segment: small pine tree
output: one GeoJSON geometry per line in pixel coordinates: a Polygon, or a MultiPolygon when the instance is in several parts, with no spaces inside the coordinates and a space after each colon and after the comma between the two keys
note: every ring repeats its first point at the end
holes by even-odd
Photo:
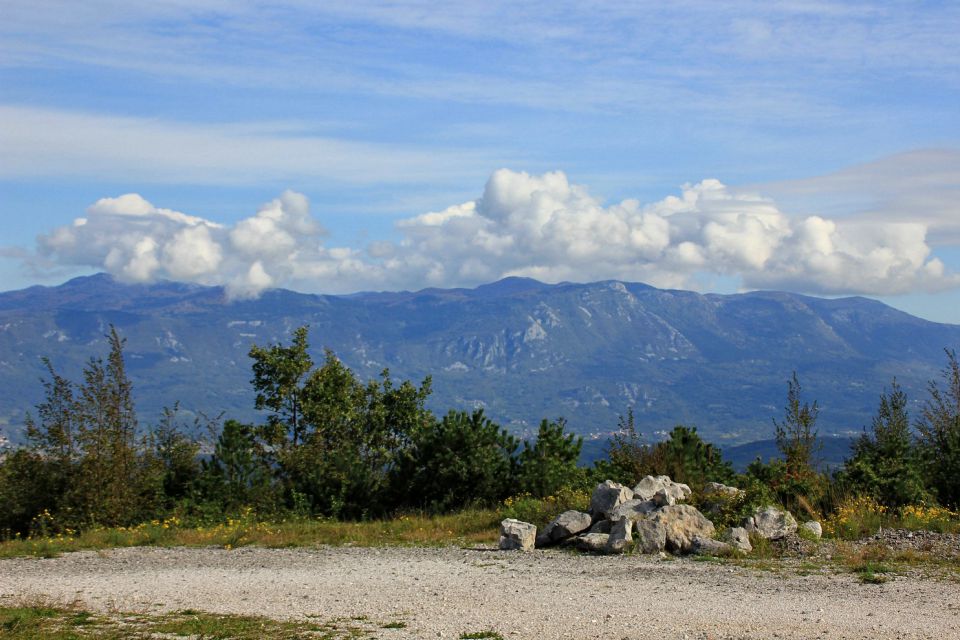
{"type": "Polygon", "coordinates": [[[562,489],[583,483],[584,474],[577,465],[584,440],[572,433],[565,433],[566,420],[561,418],[555,421],[542,420],[539,426],[537,438],[533,445],[526,441],[519,456],[518,480],[521,491],[528,492],[537,497],[544,497],[555,495],[562,489]]]}
{"type": "Polygon", "coordinates": [[[788,476],[797,481],[802,481],[814,476],[817,463],[816,457],[820,449],[820,444],[817,439],[816,423],[819,413],[818,403],[814,401],[812,405],[805,402],[801,403],[801,386],[795,371],[788,383],[788,393],[784,413],[784,419],[781,423],[774,419],[776,443],[779,450],[783,455],[788,476]]]}
{"type": "Polygon", "coordinates": [[[597,476],[612,479],[632,486],[645,476],[655,473],[656,465],[652,448],[643,442],[635,423],[635,418],[632,406],[628,407],[627,414],[619,416],[617,432],[612,436],[607,448],[607,460],[598,461],[595,471],[597,476]]]}
{"type": "Polygon", "coordinates": [[[960,368],[955,351],[945,349],[948,362],[942,373],[944,385],[943,389],[934,381],[930,381],[928,387],[929,396],[923,406],[917,425],[930,488],[944,505],[951,507],[960,507],[960,368]]]}
{"type": "Polygon", "coordinates": [[[657,444],[654,458],[659,466],[656,470],[658,474],[669,475],[674,481],[685,483],[697,489],[701,488],[706,482],[729,482],[734,476],[732,465],[723,459],[722,452],[712,444],[704,442],[697,432],[697,428],[678,425],[670,432],[667,440],[657,444]]]}
{"type": "Polygon", "coordinates": [[[132,385],[126,374],[122,350],[125,342],[111,325],[107,338],[110,349],[106,363],[101,359],[91,359],[83,371],[84,382],[80,389],[77,405],[77,441],[80,458],[73,494],[73,501],[83,523],[113,525],[128,524],[136,517],[141,478],[139,472],[136,436],[137,420],[132,397],[132,385]]]}
{"type": "Polygon", "coordinates": [[[816,422],[820,411],[816,400],[811,404],[801,401],[801,386],[795,371],[789,383],[783,422],[773,419],[777,446],[783,456],[782,465],[771,465],[771,471],[775,471],[772,487],[780,499],[788,508],[805,510],[812,515],[825,492],[826,478],[817,472],[818,456],[821,446],[817,437],[816,422]]]}
{"type": "Polygon", "coordinates": [[[907,409],[907,396],[894,378],[889,395],[885,392],[881,394],[877,414],[873,417],[870,431],[863,434],[853,445],[853,456],[846,462],[840,477],[855,492],[862,491],[875,498],[883,505],[894,508],[910,504],[917,504],[927,498],[919,453],[911,433],[907,409]]]}
{"type": "MultiPolygon", "coordinates": [[[[141,463],[143,478],[142,517],[158,517],[176,507],[177,503],[192,497],[201,470],[197,459],[200,449],[200,443],[186,433],[185,429],[178,421],[179,405],[175,404],[173,408],[167,407],[163,409],[160,421],[145,437],[141,447],[141,463]]],[[[209,426],[213,430],[217,421],[213,420],[209,426]]],[[[198,426],[201,421],[198,416],[194,426],[198,426]]]]}
{"type": "Polygon", "coordinates": [[[219,505],[223,512],[236,512],[242,507],[254,505],[267,491],[270,480],[269,470],[258,447],[254,427],[231,419],[226,421],[215,445],[214,451],[209,461],[204,461],[198,482],[204,498],[219,505]]]}

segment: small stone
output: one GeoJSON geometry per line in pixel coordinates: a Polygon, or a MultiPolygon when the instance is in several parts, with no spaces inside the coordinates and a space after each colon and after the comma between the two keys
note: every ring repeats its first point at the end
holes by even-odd
{"type": "Polygon", "coordinates": [[[699,535],[693,535],[691,542],[691,552],[698,555],[722,555],[729,554],[733,548],[730,544],[720,541],[703,537],[699,535]]]}
{"type": "Polygon", "coordinates": [[[537,547],[541,547],[555,544],[589,529],[593,520],[589,514],[573,510],[569,510],[559,515],[551,522],[537,538],[537,547]]]}
{"type": "Polygon", "coordinates": [[[725,539],[729,541],[731,546],[743,552],[748,553],[753,550],[749,539],[749,535],[746,529],[742,527],[732,527],[727,532],[725,539]]]}
{"type": "Polygon", "coordinates": [[[501,522],[499,545],[500,550],[513,550],[532,551],[535,547],[536,534],[537,530],[535,525],[514,519],[506,519],[501,522]]]}
{"type": "Polygon", "coordinates": [[[772,506],[757,508],[752,516],[748,518],[745,527],[748,531],[755,531],[761,536],[770,540],[779,540],[797,531],[798,527],[796,520],[790,513],[772,506]]]}
{"type": "Polygon", "coordinates": [[[595,553],[605,553],[610,536],[609,534],[595,533],[589,533],[575,538],[577,546],[580,550],[595,553]]]}
{"type": "Polygon", "coordinates": [[[633,527],[633,522],[624,515],[612,523],[611,528],[606,547],[606,553],[623,553],[632,541],[631,531],[633,527]]]}
{"type": "Polygon", "coordinates": [[[816,539],[820,539],[822,536],[822,527],[820,523],[816,521],[811,520],[804,523],[800,527],[812,534],[816,539]]]}

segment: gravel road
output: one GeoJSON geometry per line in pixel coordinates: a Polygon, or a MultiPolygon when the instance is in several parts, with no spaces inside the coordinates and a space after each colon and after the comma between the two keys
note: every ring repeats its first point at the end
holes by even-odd
{"type": "Polygon", "coordinates": [[[488,550],[339,547],[295,550],[146,548],[71,553],[55,559],[10,559],[0,561],[0,603],[39,597],[66,603],[75,602],[96,610],[156,612],[190,608],[223,613],[255,614],[281,619],[331,620],[365,616],[376,638],[458,638],[460,634],[492,629],[509,638],[609,638],[616,639],[709,638],[960,638],[960,584],[957,580],[899,576],[883,585],[862,584],[851,574],[798,575],[796,571],[769,572],[689,559],[667,560],[646,556],[586,557],[561,551],[539,551],[529,554],[488,550]],[[403,629],[380,629],[381,623],[406,622],[403,629]]]}

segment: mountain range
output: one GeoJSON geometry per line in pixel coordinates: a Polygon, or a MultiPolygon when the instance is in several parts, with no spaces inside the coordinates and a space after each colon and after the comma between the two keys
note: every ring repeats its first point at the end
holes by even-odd
{"type": "Polygon", "coordinates": [[[542,418],[565,417],[571,430],[599,440],[617,428],[618,417],[632,407],[642,435],[655,440],[677,423],[697,426],[702,436],[725,447],[772,438],[772,418],[781,418],[789,378],[797,371],[805,400],[817,400],[821,408],[819,424],[821,435],[848,437],[869,424],[880,394],[895,376],[910,397],[914,412],[946,361],[943,350],[960,346],[960,326],[928,322],[867,298],[824,299],[782,292],[758,292],[730,295],[702,294],[616,281],[548,284],[525,278],[510,278],[472,289],[431,289],[332,296],[272,290],[253,300],[229,300],[222,288],[174,283],[124,284],[104,274],[77,278],[56,287],[37,286],[0,295],[0,430],[15,443],[22,438],[23,414],[42,398],[43,357],[49,357],[57,371],[76,380],[89,356],[106,356],[104,334],[113,324],[127,340],[125,354],[142,422],[150,424],[165,406],[178,402],[188,416],[193,411],[254,421],[249,346],[288,341],[294,328],[309,324],[313,358],[320,363],[326,346],[365,380],[388,368],[395,379],[434,380],[430,406],[436,412],[483,407],[489,416],[521,435],[529,435],[542,418]]]}

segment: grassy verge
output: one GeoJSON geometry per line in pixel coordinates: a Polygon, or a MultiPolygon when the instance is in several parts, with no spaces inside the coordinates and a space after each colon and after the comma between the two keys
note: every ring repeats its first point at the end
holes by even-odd
{"type": "Polygon", "coordinates": [[[590,497],[587,493],[564,490],[557,496],[535,498],[525,494],[507,499],[499,508],[484,509],[470,508],[453,514],[433,515],[421,513],[404,514],[391,519],[354,522],[305,518],[276,522],[259,521],[250,511],[212,526],[187,526],[175,517],[143,523],[135,527],[97,528],[76,532],[68,529],[63,533],[0,541],[0,558],[31,556],[36,557],[56,557],[64,552],[138,546],[179,546],[194,547],[217,546],[228,549],[249,545],[276,548],[324,545],[382,546],[393,545],[426,546],[453,545],[465,546],[481,543],[495,543],[498,537],[500,521],[505,518],[518,518],[542,526],[563,511],[570,509],[586,510],[590,497]]]}
{"type": "Polygon", "coordinates": [[[242,517],[209,527],[184,527],[175,519],[151,522],[128,528],[98,528],[75,534],[0,541],[0,558],[31,556],[36,557],[55,557],[65,552],[93,549],[140,546],[179,546],[194,547],[217,546],[228,549],[249,545],[277,548],[328,545],[378,546],[393,545],[431,546],[438,545],[466,545],[495,542],[502,514],[496,510],[473,509],[445,515],[408,514],[393,519],[358,522],[302,519],[276,523],[264,522],[249,517],[242,517]]]}
{"type": "Polygon", "coordinates": [[[89,638],[112,640],[153,637],[178,637],[211,638],[226,640],[257,640],[266,637],[276,640],[311,638],[330,640],[343,640],[374,637],[380,629],[401,629],[407,625],[401,621],[377,622],[362,618],[301,622],[283,622],[260,617],[212,614],[191,610],[159,615],[133,614],[95,614],[79,608],[34,604],[14,607],[0,607],[0,637],[11,640],[79,640],[89,638]]]}

